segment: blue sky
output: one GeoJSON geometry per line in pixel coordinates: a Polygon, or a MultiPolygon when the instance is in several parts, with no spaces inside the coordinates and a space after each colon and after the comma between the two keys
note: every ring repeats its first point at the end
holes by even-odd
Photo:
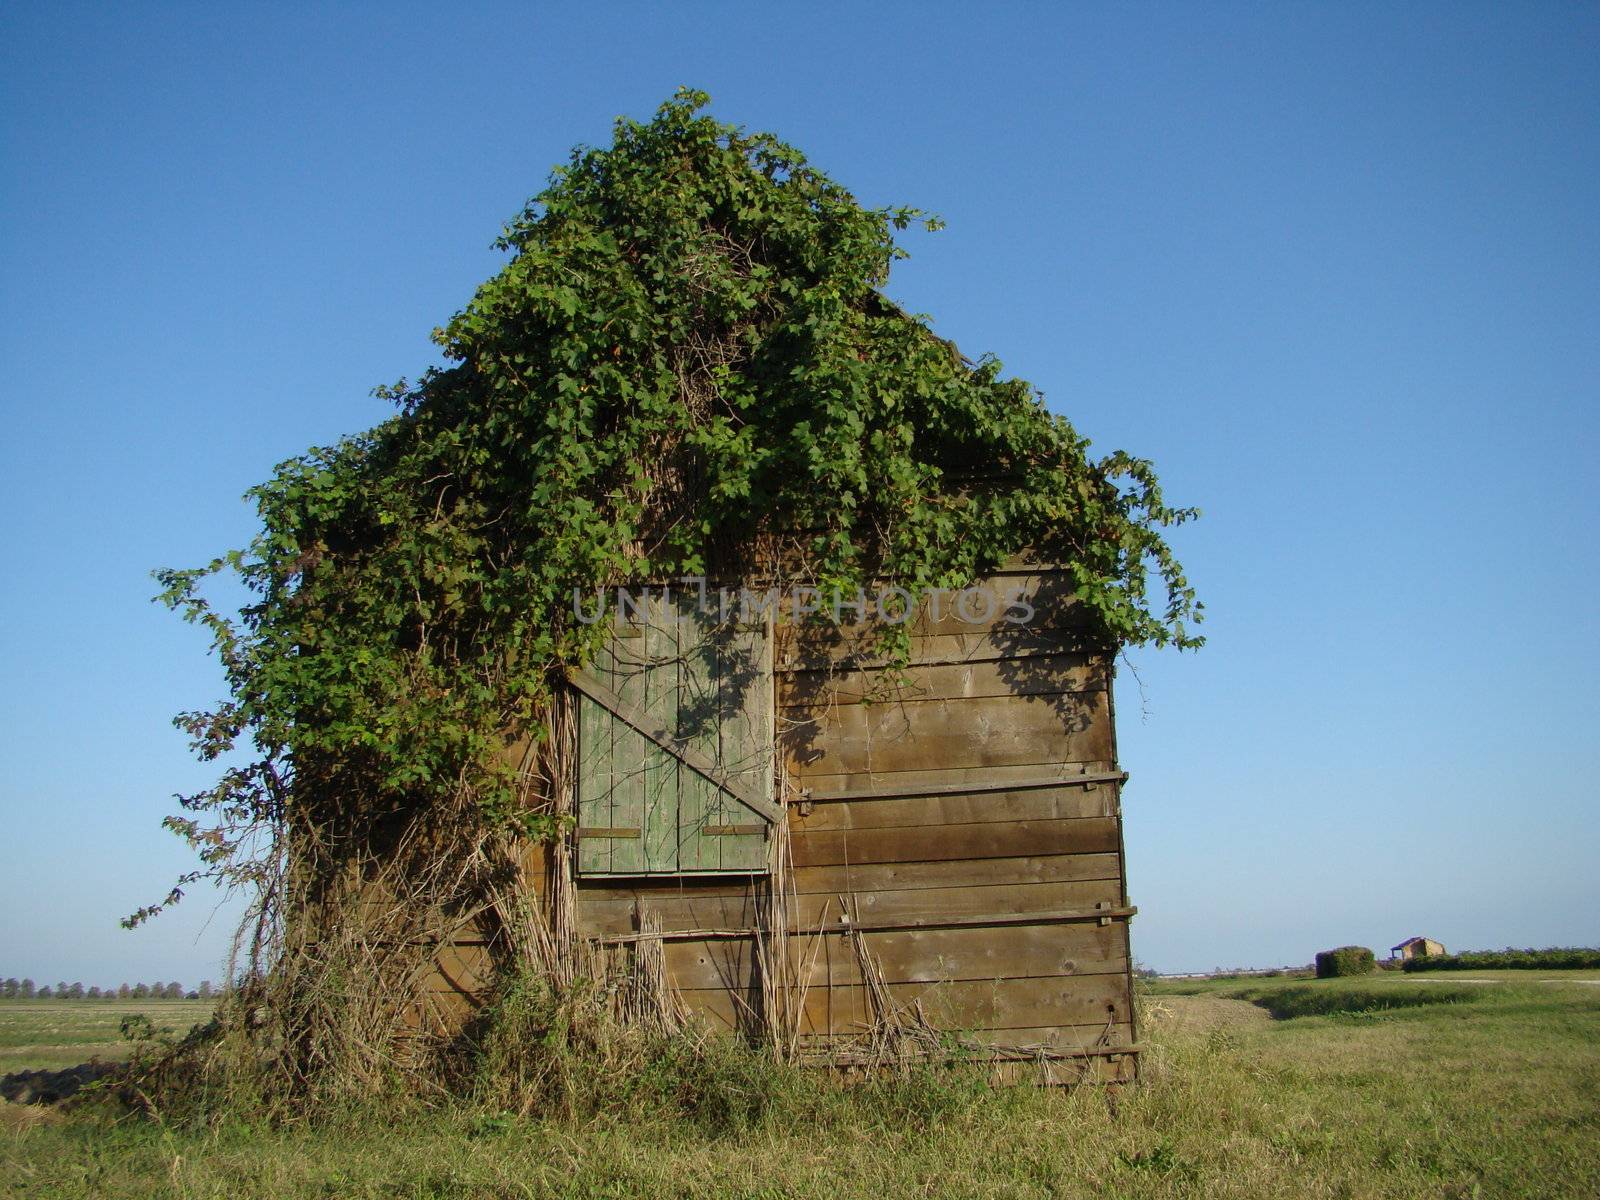
{"type": "Polygon", "coordinates": [[[489,242],[575,142],[605,142],[615,114],[646,116],[681,83],[710,91],[718,117],[780,133],[870,204],[914,203],[942,214],[947,231],[913,236],[890,291],[972,354],[992,350],[1097,443],[1153,457],[1174,500],[1206,511],[1177,541],[1208,606],[1210,644],[1198,654],[1138,653],[1118,692],[1136,954],[1164,971],[1307,961],[1317,948],[1427,933],[1453,947],[1600,942],[1595,716],[1600,319],[1600,10],[1584,6],[683,5],[10,7],[0,22],[1,560],[0,972],[47,981],[218,977],[232,915],[200,895],[136,934],[115,925],[189,864],[185,849],[158,826],[173,793],[205,781],[168,718],[217,698],[202,636],[149,603],[151,567],[200,563],[253,531],[241,494],[283,458],[384,417],[369,389],[434,362],[429,336],[501,262],[489,242]]]}

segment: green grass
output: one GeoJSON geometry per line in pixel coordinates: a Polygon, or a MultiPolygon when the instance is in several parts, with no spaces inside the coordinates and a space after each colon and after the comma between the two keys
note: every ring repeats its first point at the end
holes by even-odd
{"type": "Polygon", "coordinates": [[[1301,985],[1244,988],[1229,994],[1266,1009],[1272,1016],[1282,1019],[1310,1016],[1367,1016],[1371,1014],[1432,1005],[1473,1003],[1484,999],[1485,988],[1471,986],[1407,988],[1354,984],[1342,979],[1336,986],[1312,987],[1301,985]]]}
{"type": "Polygon", "coordinates": [[[1183,996],[1162,984],[1145,1001],[1143,1038],[1149,1044],[1144,1081],[1113,1098],[1101,1089],[1000,1091],[935,1079],[845,1091],[780,1076],[771,1104],[744,1106],[727,1122],[699,1122],[638,1110],[582,1124],[468,1109],[327,1114],[319,1123],[272,1128],[227,1119],[205,1133],[83,1114],[22,1120],[0,1135],[0,1186],[30,1196],[287,1197],[872,1197],[1309,1197],[1592,1197],[1600,1194],[1600,988],[1522,984],[1453,989],[1469,994],[1424,1000],[1452,988],[1381,979],[1191,986],[1183,996]]]}
{"type": "Polygon", "coordinates": [[[194,1000],[0,1000],[0,1074],[38,1068],[59,1069],[97,1058],[105,1062],[126,1058],[131,1044],[120,1035],[120,1024],[125,1017],[144,1013],[158,1030],[167,1029],[179,1036],[209,1017],[215,1002],[194,1000]]]}
{"type": "Polygon", "coordinates": [[[1298,984],[1314,987],[1339,987],[1353,985],[1399,988],[1453,986],[1484,981],[1551,984],[1570,983],[1586,987],[1593,983],[1600,983],[1600,970],[1543,970],[1486,969],[1435,974],[1421,974],[1383,969],[1363,977],[1323,980],[1317,980],[1309,975],[1266,977],[1262,976],[1226,975],[1187,979],[1155,979],[1141,984],[1149,994],[1160,996],[1201,995],[1236,995],[1243,988],[1298,984]]]}

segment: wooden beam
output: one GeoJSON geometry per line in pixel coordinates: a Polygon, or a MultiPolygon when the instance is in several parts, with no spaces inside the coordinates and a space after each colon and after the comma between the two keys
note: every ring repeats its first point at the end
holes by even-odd
{"type": "Polygon", "coordinates": [[[805,799],[815,802],[827,802],[974,794],[1072,786],[1084,786],[1108,782],[1122,784],[1129,778],[1126,772],[1118,771],[1059,776],[1040,776],[1023,779],[997,780],[941,785],[911,785],[846,792],[817,792],[807,789],[803,794],[805,799]]]}
{"type": "MultiPolygon", "coordinates": [[[[1075,1059],[1105,1057],[1138,1056],[1148,1049],[1143,1043],[1086,1047],[1069,1049],[993,1046],[974,1041],[970,1036],[960,1040],[970,1043],[960,1061],[1012,1061],[1031,1063],[1042,1060],[1050,1062],[1068,1062],[1075,1059]]],[[[875,1064],[876,1059],[860,1064],[833,1059],[834,1048],[825,1044],[815,1047],[801,1046],[799,1065],[809,1068],[875,1064]]],[[[941,1051],[910,1051],[908,1057],[937,1061],[941,1051]]],[[[851,1047],[847,1044],[838,1048],[848,1051],[851,1047]]],[[[1005,1031],[989,1031],[1000,1036],[1005,1031]]]]}
{"type": "Polygon", "coordinates": [[[1092,920],[1105,924],[1111,919],[1129,919],[1139,911],[1135,906],[1107,907],[1088,909],[1059,910],[1040,912],[973,914],[950,914],[894,920],[841,922],[837,927],[829,927],[810,932],[845,932],[852,928],[864,932],[874,932],[930,928],[988,927],[1048,924],[1092,920]]]}
{"type": "MultiPolygon", "coordinates": [[[[880,921],[841,921],[836,924],[811,927],[793,927],[786,931],[789,936],[843,935],[852,931],[879,932],[934,928],[1025,926],[1094,920],[1106,925],[1113,919],[1127,920],[1138,913],[1136,906],[1116,907],[1107,906],[1090,909],[1059,910],[1029,913],[953,914],[880,921]]],[[[745,928],[711,928],[650,931],[588,937],[589,941],[602,945],[620,945],[648,941],[688,941],[751,938],[763,933],[763,929],[755,925],[745,928]]]]}

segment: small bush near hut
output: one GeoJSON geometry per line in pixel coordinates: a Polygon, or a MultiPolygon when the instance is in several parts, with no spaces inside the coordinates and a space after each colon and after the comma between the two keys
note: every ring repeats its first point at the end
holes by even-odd
{"type": "Polygon", "coordinates": [[[1405,961],[1403,968],[1407,972],[1435,970],[1538,969],[1600,969],[1600,948],[1552,947],[1538,950],[1508,948],[1501,951],[1466,952],[1450,955],[1423,956],[1405,961]]]}
{"type": "Polygon", "coordinates": [[[1315,958],[1316,978],[1328,978],[1365,975],[1376,971],[1375,953],[1369,948],[1357,946],[1346,946],[1331,950],[1318,952],[1315,958]]]}

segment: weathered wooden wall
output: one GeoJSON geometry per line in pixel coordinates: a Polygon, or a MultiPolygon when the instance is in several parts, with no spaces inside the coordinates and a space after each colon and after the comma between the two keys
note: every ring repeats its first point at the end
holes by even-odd
{"type": "MultiPolygon", "coordinates": [[[[1026,627],[1007,623],[1004,603],[968,605],[968,614],[996,609],[990,621],[973,625],[956,612],[920,613],[914,625],[911,668],[897,681],[870,655],[869,629],[779,628],[775,657],[778,740],[792,802],[788,808],[793,870],[789,954],[804,996],[802,1030],[815,1047],[860,1035],[868,1018],[866,989],[847,927],[859,930],[896,1003],[919,1006],[929,1022],[1002,1048],[1089,1055],[1102,1075],[1127,1077],[1135,1038],[1115,744],[1108,663],[1103,651],[1084,643],[1059,576],[1025,571],[998,575],[984,586],[1006,598],[1021,591],[1037,610],[1026,627]]],[[[739,1027],[759,999],[754,939],[726,935],[756,925],[756,885],[742,880],[672,880],[641,886],[579,886],[579,930],[591,937],[626,935],[644,907],[670,932],[715,931],[667,941],[667,965],[690,1007],[724,1028],[739,1027]]]]}
{"type": "MultiPolygon", "coordinates": [[[[578,882],[577,929],[587,939],[626,939],[647,911],[665,932],[667,968],[691,1010],[717,1028],[750,1028],[761,1003],[755,933],[762,888],[789,888],[787,956],[793,980],[803,991],[801,1043],[820,1054],[860,1037],[871,1014],[854,937],[862,939],[894,1002],[1015,1059],[1060,1057],[1066,1075],[1084,1069],[1103,1079],[1131,1079],[1136,1053],[1117,765],[1108,654],[1085,639],[1060,574],[1019,568],[982,585],[1004,600],[1021,592],[1037,610],[1026,627],[1007,623],[1004,602],[981,624],[924,608],[913,623],[911,666],[898,676],[872,655],[871,629],[778,625],[772,649],[778,754],[784,782],[792,877],[781,882],[734,876],[583,880],[578,882]]],[[[448,955],[458,987],[470,988],[480,975],[472,947],[462,945],[448,955]]]]}

